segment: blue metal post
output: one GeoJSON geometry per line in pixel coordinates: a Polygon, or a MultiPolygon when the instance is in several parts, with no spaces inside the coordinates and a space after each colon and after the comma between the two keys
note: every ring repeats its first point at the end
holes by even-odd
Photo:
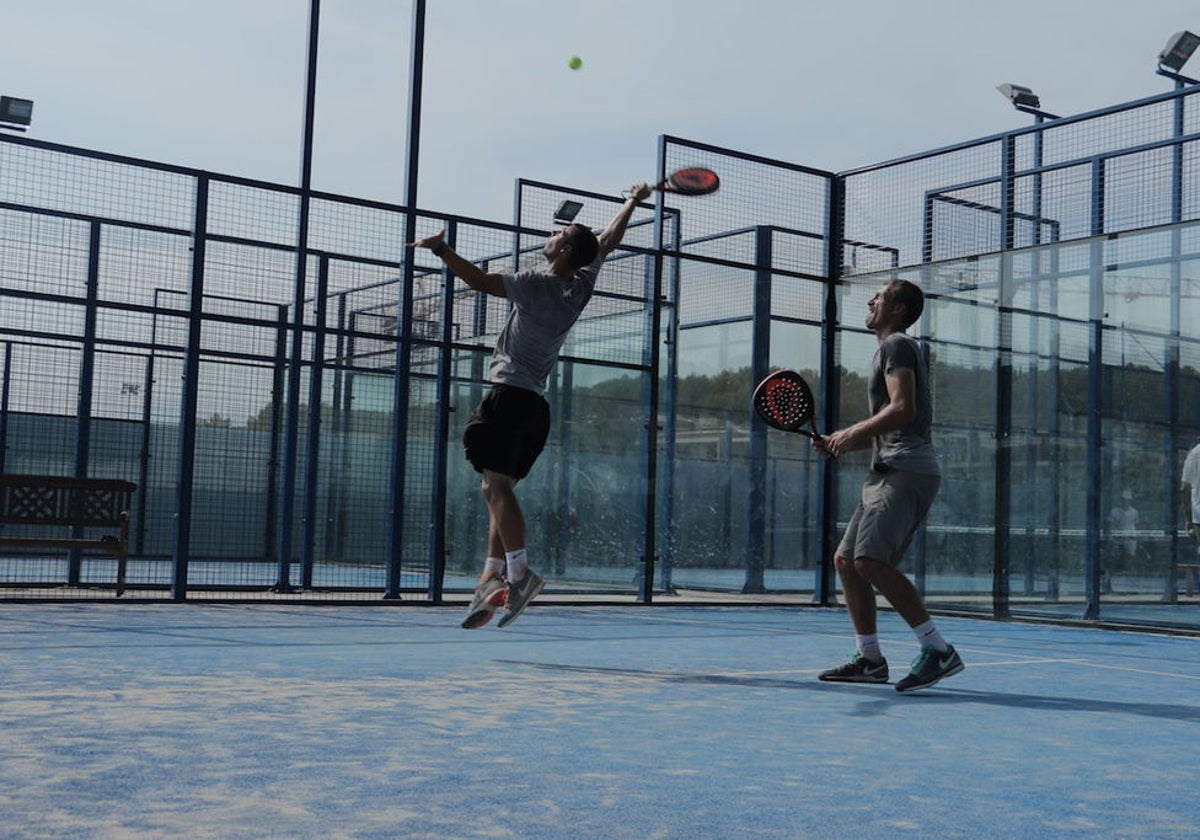
{"type": "Polygon", "coordinates": [[[207,239],[207,214],[209,182],[206,176],[197,179],[196,187],[187,337],[184,351],[183,386],[181,397],[176,499],[174,518],[172,598],[180,602],[186,599],[191,529],[194,471],[193,457],[196,437],[196,418],[200,365],[205,263],[207,239]]]}
{"type": "MultiPolygon", "coordinates": [[[[752,422],[750,426],[749,457],[749,515],[743,593],[760,593],[765,591],[764,571],[768,528],[775,524],[767,518],[767,459],[768,451],[767,428],[764,423],[752,422]]],[[[755,227],[755,263],[752,316],[751,360],[751,389],[769,373],[772,295],[772,229],[762,225],[755,227]]],[[[732,470],[728,478],[732,481],[732,470]]]]}
{"type": "MultiPolygon", "coordinates": [[[[837,351],[838,333],[838,292],[842,271],[845,230],[845,180],[838,175],[829,178],[827,198],[828,209],[825,262],[826,277],[824,315],[822,326],[821,371],[818,396],[819,428],[823,433],[836,428],[840,422],[841,385],[837,351]]],[[[816,520],[820,528],[815,555],[817,559],[813,599],[815,604],[830,605],[834,602],[836,577],[833,565],[833,554],[838,543],[837,465],[833,459],[823,459],[819,481],[819,501],[816,520]]]]}
{"type": "MultiPolygon", "coordinates": [[[[402,256],[402,267],[393,396],[392,457],[390,481],[390,496],[389,537],[385,599],[400,599],[401,567],[403,557],[407,444],[409,420],[410,374],[414,269],[412,253],[406,249],[402,256]]],[[[416,240],[416,223],[425,23],[426,0],[416,0],[413,5],[412,43],[410,53],[410,93],[409,97],[407,163],[405,173],[405,211],[404,244],[416,240]]]]}
{"type": "Polygon", "coordinates": [[[1105,204],[1104,200],[1105,180],[1104,159],[1097,159],[1093,162],[1091,184],[1092,193],[1091,236],[1089,271],[1089,313],[1090,333],[1088,370],[1085,581],[1086,601],[1084,619],[1097,619],[1100,611],[1101,531],[1103,525],[1101,513],[1101,484],[1104,479],[1102,465],[1103,450],[1102,446],[1103,322],[1104,313],[1103,280],[1105,270],[1103,241],[1105,204]]]}
{"type": "MultiPolygon", "coordinates": [[[[657,533],[656,528],[658,493],[658,443],[660,403],[660,369],[659,338],[662,324],[663,296],[663,253],[665,218],[663,193],[657,191],[655,200],[654,249],[652,268],[644,288],[649,307],[649,330],[643,352],[643,360],[648,369],[648,379],[646,385],[645,447],[646,467],[644,491],[642,572],[638,582],[638,600],[648,604],[653,601],[653,584],[657,555],[657,533]]],[[[659,135],[658,170],[660,179],[666,172],[666,136],[659,135]]]]}
{"type": "MultiPolygon", "coordinates": [[[[89,226],[89,247],[83,332],[82,338],[77,407],[77,427],[74,472],[75,477],[87,477],[89,469],[92,404],[93,400],[96,341],[101,233],[101,227],[99,221],[92,221],[89,226]]],[[[80,584],[82,554],[79,549],[71,549],[68,554],[68,583],[73,586],[80,584]]],[[[79,538],[83,532],[81,526],[72,528],[72,537],[79,538]]]]}
{"type": "MultiPolygon", "coordinates": [[[[670,264],[670,298],[659,302],[665,307],[666,327],[666,371],[663,377],[662,406],[661,413],[664,423],[662,443],[663,456],[662,495],[660,508],[665,534],[659,565],[660,586],[664,594],[672,595],[676,593],[673,581],[674,553],[677,542],[674,510],[678,415],[677,411],[680,331],[679,308],[681,277],[681,260],[673,258],[670,264]]],[[[679,212],[674,210],[673,239],[671,249],[677,252],[681,249],[682,235],[679,212]]]]}
{"type": "MultiPolygon", "coordinates": [[[[1171,173],[1171,221],[1174,226],[1171,231],[1171,258],[1169,266],[1168,319],[1168,337],[1164,362],[1164,411],[1168,434],[1164,436],[1164,462],[1168,467],[1163,477],[1164,485],[1162,495],[1166,508],[1163,512],[1163,526],[1169,542],[1169,557],[1167,578],[1163,601],[1173,603],[1177,600],[1178,584],[1175,559],[1180,548],[1179,531],[1176,525],[1182,504],[1179,477],[1176,470],[1175,442],[1179,431],[1180,399],[1180,354],[1182,277],[1181,254],[1181,232],[1178,226],[1182,219],[1183,199],[1183,145],[1177,142],[1172,148],[1171,173]]],[[[1178,138],[1184,134],[1186,98],[1181,94],[1173,100],[1173,135],[1178,138]]],[[[1176,90],[1182,89],[1185,83],[1176,79],[1176,90]]]]}
{"type": "Polygon", "coordinates": [[[13,346],[11,341],[5,341],[4,346],[5,351],[4,355],[3,378],[0,388],[0,473],[6,472],[6,457],[8,433],[8,423],[11,386],[11,377],[13,346]]]}
{"type": "MultiPolygon", "coordinates": [[[[1043,483],[1037,479],[1039,402],[1043,397],[1040,390],[1039,347],[1042,320],[1040,314],[1041,265],[1044,256],[1038,247],[1031,253],[1030,307],[1031,311],[1028,344],[1023,350],[1029,360],[1027,389],[1024,479],[1027,483],[1023,495],[1026,501],[1020,516],[1024,519],[1024,536],[1021,563],[1023,574],[1022,593],[1027,596],[1034,594],[1036,568],[1035,521],[1039,508],[1039,496],[1043,491],[1043,483]]],[[[1033,239],[1034,246],[1042,245],[1043,176],[1040,170],[1044,155],[1044,130],[1039,128],[1033,135],[1033,193],[1032,197],[1033,239]]],[[[1044,118],[1040,115],[1035,118],[1039,126],[1044,118]]],[[[1057,494],[1051,494],[1047,498],[1055,498],[1057,494]]]]}
{"type": "MultiPolygon", "coordinates": [[[[1062,481],[1061,435],[1062,429],[1062,414],[1060,408],[1061,378],[1061,324],[1055,316],[1049,320],[1049,358],[1055,361],[1049,372],[1046,397],[1047,403],[1050,407],[1047,434],[1049,444],[1049,478],[1047,483],[1054,501],[1049,505],[1047,522],[1050,544],[1049,548],[1050,566],[1047,570],[1046,601],[1056,602],[1060,596],[1061,530],[1061,504],[1059,498],[1062,481]]],[[[1054,278],[1049,290],[1047,309],[1050,313],[1058,313],[1059,290],[1058,277],[1060,265],[1059,251],[1054,247],[1049,256],[1049,275],[1054,278]]],[[[1051,243],[1058,243],[1061,238],[1058,222],[1051,226],[1051,243]]]]}
{"type": "MultiPolygon", "coordinates": [[[[306,70],[305,103],[300,174],[300,187],[292,311],[290,364],[288,372],[282,468],[281,496],[278,508],[278,570],[273,592],[289,592],[293,590],[290,580],[299,444],[299,422],[301,383],[303,368],[304,322],[308,265],[308,242],[319,32],[320,0],[310,0],[306,70]]],[[[308,464],[310,472],[316,466],[308,464]]]]}
{"type": "Polygon", "coordinates": [[[1003,139],[1002,151],[1001,210],[1000,214],[1001,268],[997,312],[997,372],[994,429],[995,449],[994,470],[993,614],[997,619],[1010,616],[1011,518],[1011,448],[1013,371],[1012,366],[1012,319],[1013,283],[1010,252],[1014,245],[1015,199],[1015,136],[1010,134],[1003,139]]]}
{"type": "Polygon", "coordinates": [[[312,369],[310,374],[306,447],[306,476],[304,492],[304,514],[301,553],[302,561],[302,586],[308,590],[313,584],[313,569],[315,561],[315,544],[320,472],[321,432],[323,396],[323,372],[325,365],[325,352],[329,261],[328,255],[321,255],[318,263],[317,286],[314,298],[314,331],[312,369]]]}
{"type": "MultiPolygon", "coordinates": [[[[449,269],[444,267],[442,272],[443,288],[441,316],[441,344],[436,383],[436,405],[433,456],[433,486],[431,490],[432,518],[430,549],[430,575],[428,595],[432,603],[442,603],[446,562],[446,509],[448,496],[447,479],[447,454],[450,426],[450,413],[453,409],[451,394],[453,367],[454,279],[449,269]]],[[[447,240],[453,244],[456,239],[456,226],[452,221],[447,228],[447,240]]]]}
{"type": "MultiPolygon", "coordinates": [[[[285,459],[281,462],[280,448],[286,435],[285,425],[288,366],[288,341],[289,327],[288,306],[280,304],[276,308],[275,331],[275,352],[272,369],[272,382],[268,434],[269,444],[265,479],[265,522],[262,555],[264,559],[278,559],[280,555],[277,551],[279,532],[285,528],[290,519],[281,519],[280,489],[281,465],[289,463],[294,459],[285,459]]],[[[286,579],[290,574],[290,562],[283,571],[286,579]]],[[[292,591],[289,586],[278,591],[292,591]]]]}
{"type": "Polygon", "coordinates": [[[153,290],[152,302],[150,345],[143,376],[142,402],[138,481],[139,490],[137,497],[133,554],[140,554],[144,552],[145,536],[147,528],[146,518],[153,428],[153,415],[152,411],[155,380],[155,355],[157,351],[157,331],[160,287],[153,290]]]}

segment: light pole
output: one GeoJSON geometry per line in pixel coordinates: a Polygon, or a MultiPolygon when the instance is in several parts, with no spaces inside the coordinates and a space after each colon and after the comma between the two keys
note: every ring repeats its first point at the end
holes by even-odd
{"type": "MultiPolygon", "coordinates": [[[[1013,372],[1011,363],[1005,364],[1002,357],[998,370],[997,435],[1000,442],[996,458],[997,539],[996,543],[997,567],[1004,572],[993,582],[999,614],[1006,615],[1011,583],[1011,542],[1008,536],[1012,513],[1011,479],[1012,459],[1007,439],[1012,435],[1013,372]]],[[[1033,245],[1042,245],[1042,197],[1044,133],[1041,123],[1059,118],[1042,110],[1039,97],[1030,87],[1004,82],[996,88],[1019,111],[1033,115],[1037,126],[1033,136],[1032,206],[1028,215],[1033,223],[1033,245]]],[[[1039,488],[1033,478],[1037,473],[1036,422],[1031,422],[1027,431],[1030,445],[1025,447],[1025,473],[1032,486],[1026,496],[1027,507],[1023,512],[1027,542],[1023,560],[1023,587],[1027,595],[1034,590],[1034,566],[1033,525],[1039,488]]],[[[1019,215],[1016,206],[1016,166],[1015,142],[1010,134],[1005,146],[1004,173],[1005,189],[1001,217],[1001,239],[1005,252],[1018,246],[1015,227],[1019,215]]],[[[1012,318],[1005,310],[1011,305],[1014,292],[1010,268],[1002,279],[1002,308],[998,315],[1002,322],[1012,318]]],[[[1027,413],[1029,417],[1037,417],[1038,371],[1036,363],[1030,368],[1027,413]]],[[[1034,249],[1030,292],[1033,305],[1037,309],[1041,253],[1034,249]]],[[[1047,600],[1055,601],[1058,597],[1058,574],[1055,566],[1047,571],[1047,600]]],[[[1032,347],[1039,343],[1040,318],[1033,318],[1030,326],[1032,347]]],[[[1057,534],[1057,514],[1051,513],[1051,532],[1057,534]]],[[[1057,461],[1055,457],[1053,488],[1058,486],[1057,461]]],[[[1011,323],[1001,323],[1002,333],[1011,333],[1011,323]]],[[[1052,387],[1058,370],[1051,369],[1052,387]]]]}
{"type": "MultiPolygon", "coordinates": [[[[1181,265],[1182,242],[1179,225],[1183,216],[1183,145],[1177,141],[1171,148],[1171,225],[1167,326],[1168,334],[1164,395],[1166,420],[1172,432],[1164,444],[1164,460],[1168,465],[1175,462],[1175,433],[1179,428],[1180,355],[1182,270],[1181,265]]],[[[1157,74],[1173,80],[1177,92],[1198,82],[1178,73],[1200,45],[1200,37],[1185,30],[1172,35],[1158,56],[1157,74]]],[[[1179,549],[1179,534],[1174,524],[1179,505],[1179,483],[1171,469],[1164,475],[1164,529],[1169,536],[1171,561],[1163,601],[1176,601],[1177,586],[1175,558],[1179,549]]],[[[1185,94],[1179,93],[1174,98],[1173,137],[1182,138],[1185,127],[1185,94]]]]}

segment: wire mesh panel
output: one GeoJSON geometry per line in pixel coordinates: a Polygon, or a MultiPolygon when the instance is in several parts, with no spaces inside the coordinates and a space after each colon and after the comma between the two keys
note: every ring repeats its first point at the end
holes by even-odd
{"type": "MultiPolygon", "coordinates": [[[[715,193],[703,197],[666,196],[667,205],[679,210],[679,238],[684,251],[691,252],[703,243],[726,241],[729,250],[722,252],[709,245],[707,255],[743,263],[756,263],[743,249],[746,240],[729,236],[730,232],[766,226],[805,233],[824,238],[828,230],[829,173],[708,146],[669,136],[663,143],[664,171],[668,173],[681,168],[697,166],[713,169],[721,176],[721,188],[715,193]]],[[[792,271],[820,276],[825,272],[825,247],[796,250],[780,247],[774,257],[773,267],[782,271],[792,271]]]]}
{"type": "Polygon", "coordinates": [[[1187,177],[1197,167],[1196,130],[1198,106],[1194,91],[1184,90],[1148,102],[1119,106],[1094,115],[1047,122],[997,138],[989,138],[845,174],[846,237],[897,249],[900,265],[978,255],[1004,249],[1089,236],[1096,232],[1118,232],[1198,218],[1196,179],[1187,177]]]}
{"type": "MultiPolygon", "coordinates": [[[[723,186],[710,196],[657,195],[636,210],[546,385],[554,423],[546,452],[522,488],[536,561],[562,590],[640,593],[651,563],[660,593],[688,586],[747,592],[810,589],[831,549],[822,536],[855,503],[855,469],[837,472],[834,509],[815,522],[826,478],[805,444],[756,425],[747,400],[756,378],[772,365],[798,368],[833,402],[826,414],[840,424],[865,417],[864,383],[877,342],[859,324],[878,284],[905,276],[925,289],[928,309],[913,330],[929,352],[947,489],[913,548],[914,576],[936,604],[983,609],[1006,586],[1020,609],[1038,613],[1178,601],[1176,561],[1191,545],[1178,534],[1178,463],[1200,415],[1200,189],[1197,91],[1185,90],[837,175],[674,137],[659,138],[657,178],[689,165],[717,170],[723,186]],[[1111,557],[1101,538],[1138,548],[1111,557]]],[[[139,485],[132,503],[130,587],[140,597],[376,597],[435,598],[470,587],[487,540],[486,510],[459,441],[468,415],[486,390],[488,360],[511,303],[468,288],[428,251],[405,249],[405,208],[323,194],[308,196],[308,230],[302,231],[300,190],[7,138],[0,138],[0,448],[6,472],[113,474],[139,485]]],[[[515,226],[425,213],[415,219],[418,238],[444,229],[458,253],[485,272],[504,274],[544,263],[542,248],[564,198],[583,203],[576,221],[600,231],[623,201],[619,196],[520,180],[515,226]]],[[[59,585],[110,587],[111,560],[51,553],[0,560],[0,583],[44,595],[59,585]]]]}
{"type": "Polygon", "coordinates": [[[143,226],[160,226],[184,231],[191,230],[194,211],[194,181],[188,173],[168,167],[138,162],[116,160],[111,156],[79,154],[75,152],[49,149],[24,139],[6,136],[0,147],[0,203],[25,207],[35,211],[49,211],[143,226]]]}

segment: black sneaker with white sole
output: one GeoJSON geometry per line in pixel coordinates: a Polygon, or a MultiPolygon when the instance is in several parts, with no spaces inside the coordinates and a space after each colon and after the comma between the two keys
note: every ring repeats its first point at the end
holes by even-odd
{"type": "Polygon", "coordinates": [[[856,652],[848,663],[825,671],[818,675],[818,679],[822,681],[864,683],[887,684],[889,677],[888,666],[886,660],[875,662],[863,656],[860,652],[856,652]]]}
{"type": "Polygon", "coordinates": [[[920,653],[913,663],[910,673],[896,684],[895,689],[900,692],[907,692],[931,687],[942,679],[957,674],[963,670],[965,666],[957,651],[951,646],[944,652],[930,646],[923,646],[920,653]]]}

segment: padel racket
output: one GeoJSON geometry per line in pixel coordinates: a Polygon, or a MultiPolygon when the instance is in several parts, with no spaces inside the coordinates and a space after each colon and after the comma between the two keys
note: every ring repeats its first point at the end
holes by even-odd
{"type": "Polygon", "coordinates": [[[682,195],[695,196],[709,194],[716,191],[720,185],[720,179],[716,172],[710,169],[698,167],[691,167],[677,170],[673,172],[662,181],[655,185],[654,189],[664,192],[682,195]]]}
{"type": "Polygon", "coordinates": [[[803,434],[815,440],[822,439],[815,425],[815,403],[811,389],[806,381],[796,372],[780,368],[762,380],[754,390],[752,401],[757,415],[771,427],[784,431],[803,434]],[[801,427],[806,424],[810,425],[811,431],[801,427]]]}
{"type": "Polygon", "coordinates": [[[692,167],[676,170],[654,188],[658,190],[691,196],[708,194],[716,191],[720,185],[720,179],[715,171],[705,168],[692,167]]]}

